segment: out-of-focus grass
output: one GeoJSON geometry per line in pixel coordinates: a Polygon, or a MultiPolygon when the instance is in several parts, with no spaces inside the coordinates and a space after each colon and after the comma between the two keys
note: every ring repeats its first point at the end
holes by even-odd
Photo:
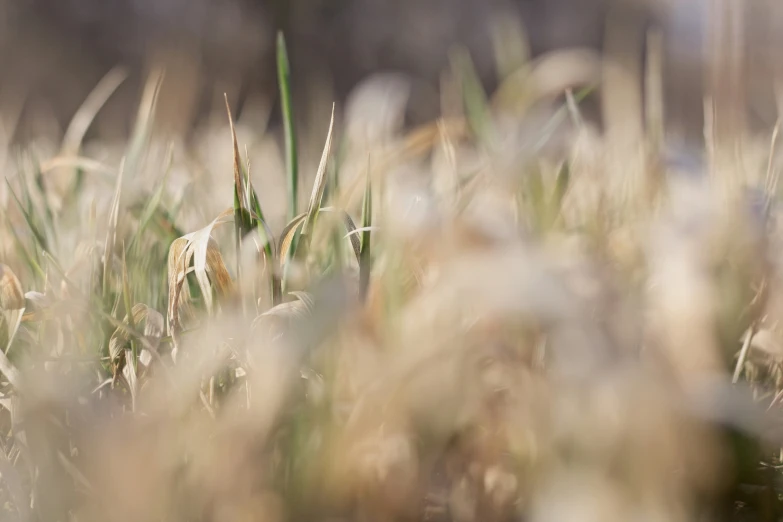
{"type": "MultiPolygon", "coordinates": [[[[726,175],[715,154],[694,172],[682,172],[663,155],[659,109],[639,143],[617,145],[580,115],[579,94],[594,87],[596,58],[572,52],[526,61],[526,49],[501,54],[505,75],[496,94],[484,94],[467,55],[456,53],[452,70],[444,76],[443,92],[458,93],[456,107],[444,95],[444,119],[416,129],[401,128],[403,105],[373,93],[378,81],[359,86],[356,98],[374,101],[345,122],[334,106],[329,122],[313,122],[322,152],[318,165],[300,160],[293,124],[287,56],[281,36],[278,49],[281,99],[285,125],[284,151],[230,114],[208,149],[224,161],[213,173],[186,144],[159,141],[153,117],[162,73],[152,74],[129,147],[112,156],[110,144],[93,144],[100,157],[89,157],[81,141],[90,120],[122,77],[112,72],[80,111],[57,154],[6,154],[0,274],[0,505],[8,520],[445,520],[695,520],[705,516],[773,521],[779,516],[783,339],[777,329],[782,309],[776,134],[748,138],[747,161],[759,169],[726,175]],[[305,213],[295,209],[301,172],[312,193],[305,213]],[[558,74],[557,64],[580,64],[580,74],[558,74]],[[329,165],[339,148],[340,166],[329,165]]],[[[656,85],[657,68],[648,68],[646,85],[656,85]]]]}

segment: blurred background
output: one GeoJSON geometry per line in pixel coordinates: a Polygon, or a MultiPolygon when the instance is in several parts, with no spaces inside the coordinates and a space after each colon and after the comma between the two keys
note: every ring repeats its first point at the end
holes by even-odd
{"type": "Polygon", "coordinates": [[[156,64],[166,65],[167,79],[161,100],[160,123],[174,132],[186,132],[209,114],[225,91],[240,114],[246,104],[263,99],[270,103],[276,94],[274,43],[277,30],[282,30],[287,39],[293,70],[295,98],[310,99],[315,88],[325,90],[339,102],[359,80],[379,71],[400,71],[414,78],[413,94],[408,109],[408,118],[417,122],[437,117],[437,81],[449,62],[449,51],[457,44],[469,49],[483,82],[491,89],[498,79],[493,52],[493,38],[499,25],[517,23],[523,28],[533,57],[557,49],[578,47],[598,51],[627,71],[643,66],[650,29],[662,33],[667,124],[678,133],[697,139],[701,136],[703,99],[710,60],[719,59],[735,62],[734,74],[752,94],[730,94],[750,101],[750,124],[774,122],[773,80],[780,68],[776,55],[781,46],[780,25],[783,8],[774,0],[450,0],[6,0],[0,4],[0,100],[3,117],[21,120],[14,137],[23,140],[45,124],[49,132],[63,127],[98,81],[114,66],[124,66],[131,76],[100,114],[91,132],[118,137],[128,133],[146,71],[156,64]],[[720,45],[710,45],[716,31],[721,32],[720,45]]]}

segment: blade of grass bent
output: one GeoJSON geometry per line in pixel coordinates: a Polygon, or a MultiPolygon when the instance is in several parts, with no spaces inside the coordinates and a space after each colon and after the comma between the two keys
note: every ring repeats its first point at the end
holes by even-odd
{"type": "Polygon", "coordinates": [[[93,89],[84,101],[73,117],[65,133],[61,148],[61,153],[66,156],[77,155],[80,149],[84,136],[100,110],[112,95],[128,76],[127,70],[117,67],[108,72],[93,89]]]}
{"type": "MultiPolygon", "coordinates": [[[[278,258],[282,269],[286,261],[286,254],[291,248],[293,238],[297,230],[302,224],[306,218],[306,214],[302,213],[289,223],[286,226],[281,233],[278,245],[278,258]]],[[[319,210],[321,212],[337,212],[341,213],[346,232],[345,238],[350,240],[353,251],[358,263],[361,247],[360,240],[357,236],[355,224],[348,213],[335,207],[324,207],[319,210]]]]}

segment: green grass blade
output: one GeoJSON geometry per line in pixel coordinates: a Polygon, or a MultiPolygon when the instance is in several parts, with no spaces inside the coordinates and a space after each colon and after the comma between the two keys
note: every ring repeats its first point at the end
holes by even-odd
{"type": "Polygon", "coordinates": [[[368,168],[362,211],[362,225],[360,254],[359,258],[360,276],[360,298],[363,302],[367,295],[369,286],[371,267],[371,238],[372,216],[372,189],[371,174],[368,160],[368,168]]]}
{"type": "MultiPolygon", "coordinates": [[[[328,181],[325,189],[324,200],[329,201],[335,206],[339,204],[338,200],[339,194],[339,171],[340,152],[344,150],[344,139],[336,152],[334,160],[328,169],[328,181]]],[[[339,227],[334,223],[330,236],[330,245],[334,272],[341,273],[344,267],[343,250],[343,240],[339,231],[339,227]]]]}
{"type": "Polygon", "coordinates": [[[46,190],[43,179],[43,175],[40,166],[40,162],[34,158],[33,165],[34,171],[33,176],[33,180],[43,206],[42,216],[43,226],[47,233],[47,238],[51,238],[55,249],[58,248],[58,235],[55,223],[55,214],[52,210],[49,199],[46,195],[46,190]]]}
{"type": "Polygon", "coordinates": [[[119,222],[119,213],[125,165],[124,160],[121,165],[116,183],[116,188],[111,207],[108,226],[104,245],[102,285],[102,293],[105,300],[108,296],[109,286],[109,276],[111,269],[112,261],[114,257],[116,245],[116,234],[119,222]]]}
{"type": "Polygon", "coordinates": [[[41,249],[48,252],[48,242],[44,234],[38,228],[28,210],[24,206],[6,178],[6,182],[10,193],[13,199],[23,216],[36,242],[41,249]]]}
{"type": "Polygon", "coordinates": [[[148,226],[150,221],[160,205],[165,188],[167,180],[173,164],[173,148],[170,147],[167,153],[166,161],[163,178],[155,192],[148,201],[139,219],[138,228],[129,245],[129,250],[135,246],[148,226]]]}
{"type": "Polygon", "coordinates": [[[150,75],[144,87],[141,103],[140,102],[130,142],[125,155],[125,170],[133,177],[141,161],[142,155],[152,131],[152,127],[159,93],[164,79],[164,72],[161,70],[154,70],[150,75]]]}
{"type": "Polygon", "coordinates": [[[275,250],[275,246],[274,237],[270,229],[265,220],[259,200],[251,182],[248,180],[248,189],[250,194],[251,204],[251,212],[255,214],[251,216],[255,221],[254,226],[257,227],[260,241],[263,246],[267,261],[267,266],[270,267],[270,281],[273,305],[279,304],[282,299],[282,283],[281,278],[277,270],[277,256],[275,250]]]}
{"type": "Polygon", "coordinates": [[[477,138],[487,146],[495,142],[495,131],[493,127],[491,114],[487,95],[482,85],[468,52],[464,49],[459,49],[452,55],[452,64],[457,78],[459,78],[467,120],[470,127],[477,138]]]}
{"type": "Polygon", "coordinates": [[[33,272],[39,277],[41,281],[45,281],[46,275],[38,262],[32,254],[31,255],[24,243],[18,235],[18,234],[14,226],[8,226],[11,232],[17,249],[21,254],[28,266],[31,267],[33,272]]]}
{"type": "Polygon", "coordinates": [[[568,190],[571,178],[571,172],[569,162],[565,161],[558,172],[557,176],[552,200],[553,210],[555,213],[555,218],[558,216],[562,208],[564,199],[568,190]]]}
{"type": "MultiPolygon", "coordinates": [[[[135,330],[135,326],[132,307],[133,302],[128,275],[126,255],[126,251],[123,244],[123,258],[122,281],[122,291],[125,309],[128,320],[128,324],[131,330],[135,330]]],[[[135,367],[138,355],[136,343],[131,338],[131,349],[133,356],[133,361],[127,361],[126,363],[133,364],[135,369],[135,367]]]]}
{"type": "Polygon", "coordinates": [[[277,70],[285,137],[285,150],[287,177],[288,211],[286,220],[291,221],[298,213],[298,170],[297,145],[294,124],[294,119],[292,103],[290,67],[283,33],[279,32],[277,36],[277,70]]]}

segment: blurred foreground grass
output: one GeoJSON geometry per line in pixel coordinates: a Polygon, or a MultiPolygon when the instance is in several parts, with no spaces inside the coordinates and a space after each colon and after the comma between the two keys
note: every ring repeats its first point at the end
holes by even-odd
{"type": "MultiPolygon", "coordinates": [[[[617,89],[597,82],[598,57],[565,50],[531,62],[522,51],[499,53],[502,87],[490,97],[476,79],[469,57],[457,51],[441,87],[443,118],[419,128],[403,129],[407,80],[383,75],[362,83],[345,107],[316,110],[307,129],[296,128],[284,42],[279,38],[279,73],[285,126],[284,147],[262,130],[264,107],[235,123],[231,114],[187,143],[156,136],[153,116],[163,73],[152,72],[129,144],[81,143],[93,117],[124,77],[116,70],[95,88],[57,147],[44,138],[21,149],[6,143],[0,151],[3,168],[0,285],[0,504],[3,520],[78,521],[420,520],[453,521],[777,520],[781,513],[783,355],[778,173],[777,128],[766,136],[707,131],[707,150],[672,156],[665,150],[661,107],[613,106],[607,132],[600,132],[580,113],[579,102],[591,89],[617,89]]],[[[654,87],[661,73],[651,69],[643,80],[654,87]]]]}

